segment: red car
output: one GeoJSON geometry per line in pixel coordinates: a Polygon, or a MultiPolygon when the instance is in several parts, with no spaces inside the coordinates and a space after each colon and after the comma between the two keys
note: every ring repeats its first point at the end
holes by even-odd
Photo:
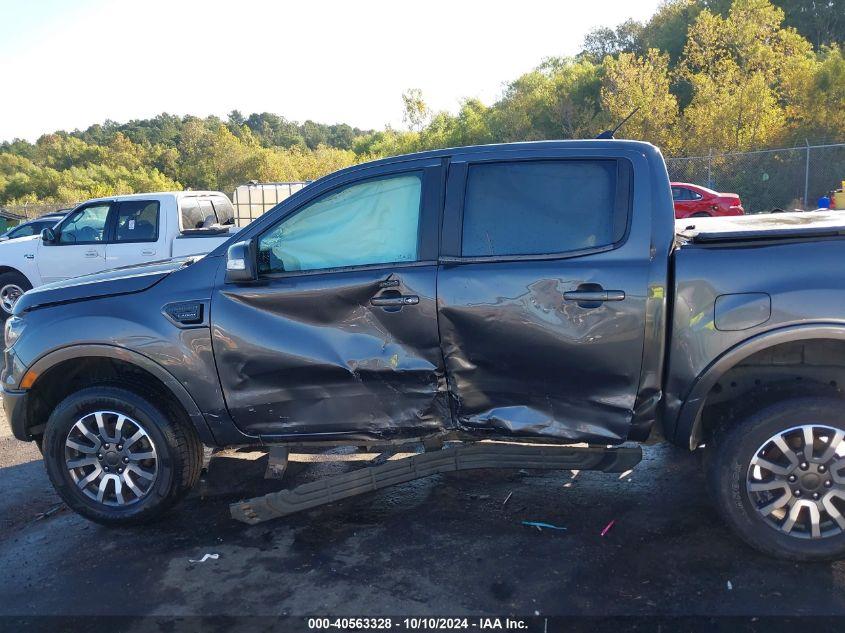
{"type": "Polygon", "coordinates": [[[744,211],[739,195],[732,193],[720,193],[701,186],[685,183],[671,182],[671,188],[676,219],[692,217],[721,216],[730,216],[743,215],[744,211]]]}

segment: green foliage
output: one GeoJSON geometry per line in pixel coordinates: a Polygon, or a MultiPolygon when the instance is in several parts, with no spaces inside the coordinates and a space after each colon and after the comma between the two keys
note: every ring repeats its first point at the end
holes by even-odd
{"type": "Polygon", "coordinates": [[[622,53],[616,58],[608,57],[605,61],[605,76],[601,92],[602,104],[613,120],[622,120],[636,110],[636,114],[626,123],[625,135],[630,138],[650,141],[671,152],[677,149],[680,140],[676,133],[679,114],[677,99],[670,91],[669,55],[651,48],[642,58],[630,53],[622,53]]]}
{"type": "Polygon", "coordinates": [[[845,141],[845,13],[842,0],[664,0],[650,20],[597,29],[586,36],[583,52],[573,58],[551,58],[507,84],[500,99],[489,106],[476,99],[464,99],[457,113],[431,111],[420,89],[407,89],[401,100],[407,129],[362,130],[345,124],[298,123],[268,112],[245,115],[235,109],[224,118],[163,115],[124,123],[106,121],[83,130],[45,134],[34,143],[18,140],[0,143],[0,204],[32,201],[73,202],[95,196],[186,187],[228,190],[250,180],[275,181],[311,180],[342,167],[373,158],[436,148],[482,143],[594,137],[640,107],[618,135],[653,142],[672,155],[693,155],[817,141],[845,141]]]}

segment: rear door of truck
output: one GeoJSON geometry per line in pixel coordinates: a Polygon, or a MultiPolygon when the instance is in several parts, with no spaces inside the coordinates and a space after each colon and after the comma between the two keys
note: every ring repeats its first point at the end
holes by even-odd
{"type": "Polygon", "coordinates": [[[609,443],[625,440],[629,431],[641,374],[650,258],[650,209],[634,213],[634,187],[648,182],[648,166],[641,154],[572,148],[458,154],[450,161],[438,283],[439,328],[454,412],[460,427],[508,434],[609,443]],[[642,173],[635,184],[635,162],[642,173]]]}
{"type": "Polygon", "coordinates": [[[114,219],[106,248],[106,269],[144,263],[169,258],[165,217],[167,213],[175,213],[175,200],[165,198],[164,202],[157,199],[139,199],[125,200],[115,203],[114,219]]]}

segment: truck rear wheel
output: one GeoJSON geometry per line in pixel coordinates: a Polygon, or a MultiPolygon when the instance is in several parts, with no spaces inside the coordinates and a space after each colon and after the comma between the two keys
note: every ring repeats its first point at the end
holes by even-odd
{"type": "Polygon", "coordinates": [[[799,397],[767,405],[749,415],[722,425],[714,434],[706,448],[708,486],[724,519],[745,541],[762,552],[779,557],[802,561],[838,559],[845,556],[845,419],[842,400],[830,397],[799,397]]]}
{"type": "Polygon", "coordinates": [[[202,464],[202,447],[194,430],[174,419],[144,397],[123,388],[111,386],[93,386],[72,394],[60,403],[49,417],[43,440],[44,461],[51,481],[59,494],[72,509],[89,519],[107,525],[125,525],[141,523],[155,518],[179,500],[197,482],[202,464]]]}

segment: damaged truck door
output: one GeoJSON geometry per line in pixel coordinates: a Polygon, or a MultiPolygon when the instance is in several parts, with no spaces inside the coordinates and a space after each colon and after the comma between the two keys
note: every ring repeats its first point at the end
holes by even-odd
{"type": "Polygon", "coordinates": [[[212,300],[214,350],[223,391],[231,416],[243,432],[268,438],[289,436],[350,437],[411,436],[440,429],[449,423],[443,360],[440,348],[436,313],[437,235],[443,183],[440,158],[373,167],[303,194],[303,201],[252,240],[250,251],[255,255],[256,280],[218,284],[212,300]]]}
{"type": "Polygon", "coordinates": [[[455,398],[458,424],[464,428],[614,444],[627,438],[638,389],[643,351],[646,294],[650,261],[649,213],[632,218],[633,162],[643,157],[613,158],[575,151],[522,151],[503,158],[503,153],[454,155],[449,168],[442,243],[443,264],[438,281],[441,337],[450,389],[455,398]]]}

